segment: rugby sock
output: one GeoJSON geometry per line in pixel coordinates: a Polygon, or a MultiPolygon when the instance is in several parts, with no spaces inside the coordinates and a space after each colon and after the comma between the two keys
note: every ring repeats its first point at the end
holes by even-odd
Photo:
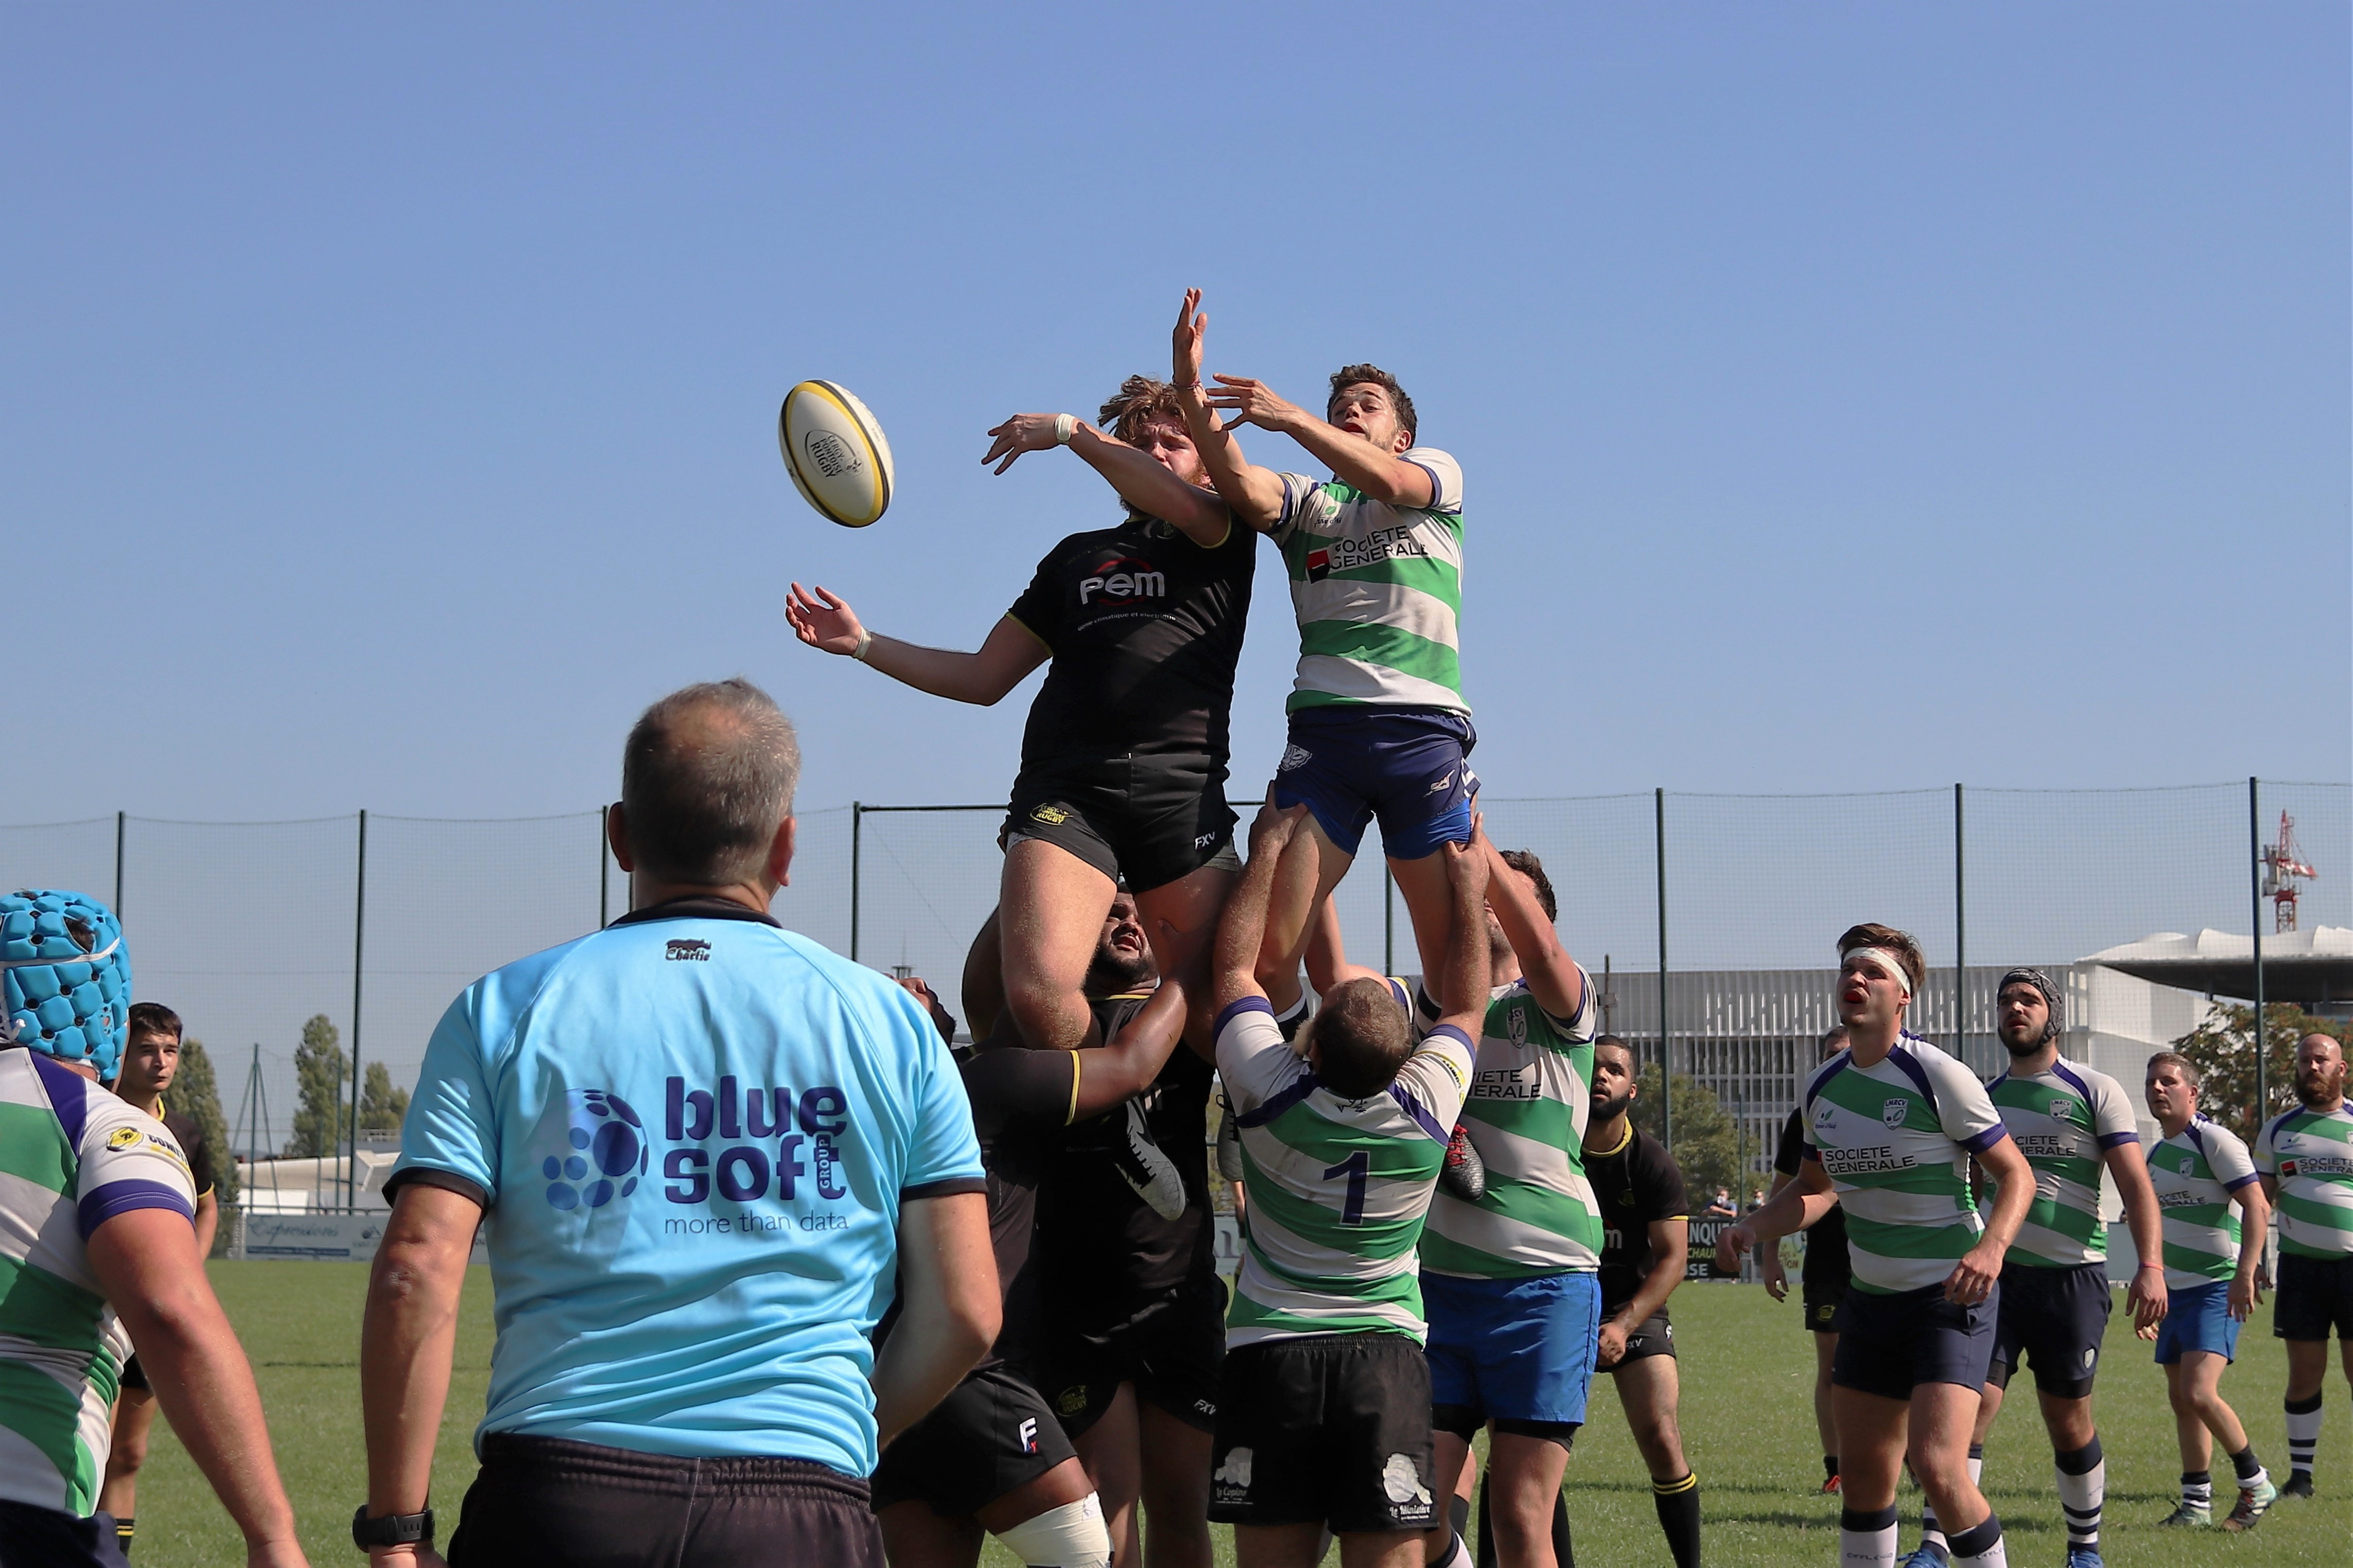
{"type": "Polygon", "coordinates": [[[2312,1471],[2323,1419],[2323,1395],[2316,1392],[2306,1400],[2286,1400],[2284,1406],[2287,1437],[2292,1472],[2308,1475],[2312,1471]]]}
{"type": "MultiPolygon", "coordinates": [[[[1926,1501],[1924,1489],[1922,1548],[1929,1551],[1940,1561],[1948,1561],[1951,1548],[1937,1521],[1933,1503],[1926,1501]]],[[[1984,1449],[1982,1444],[1972,1444],[1968,1450],[1968,1471],[1973,1485],[1978,1481],[1982,1473],[1984,1449]]]]}
{"type": "Polygon", "coordinates": [[[1474,1563],[1459,1528],[1450,1534],[1447,1546],[1439,1556],[1425,1559],[1428,1568],[1475,1568],[1474,1563]]]}
{"type": "Polygon", "coordinates": [[[2210,1471],[2202,1470],[2192,1472],[2183,1472],[2181,1476],[2181,1499],[2184,1506],[2202,1511],[2211,1511],[2212,1498],[2211,1476],[2210,1471]]]}
{"type": "Polygon", "coordinates": [[[2231,1457],[2238,1484],[2242,1489],[2252,1489],[2266,1483],[2268,1477],[2251,1443],[2247,1447],[2231,1457]]]}
{"type": "Polygon", "coordinates": [[[1553,1550],[1558,1568],[1575,1568],[1575,1556],[1568,1516],[1564,1495],[1555,1496],[1551,1531],[1553,1550]]]}
{"type": "Polygon", "coordinates": [[[135,1531],[135,1519],[128,1516],[116,1519],[115,1525],[118,1550],[125,1558],[131,1554],[135,1531]]]}
{"type": "Polygon", "coordinates": [[[1462,1536],[1470,1528],[1471,1504],[1469,1498],[1457,1496],[1450,1498],[1449,1508],[1449,1522],[1458,1536],[1462,1536]]]}
{"type": "Polygon", "coordinates": [[[1894,1505],[1868,1512],[1842,1507],[1840,1523],[1840,1568],[1894,1568],[1897,1545],[1897,1510],[1894,1505]]]}
{"type": "Polygon", "coordinates": [[[1951,1549],[1957,1568],[2007,1568],[2007,1559],[2000,1521],[1996,1515],[1990,1513],[1978,1524],[1952,1537],[1951,1549]]]}
{"type": "Polygon", "coordinates": [[[1984,1462],[1984,1447],[1982,1444],[1972,1444],[1968,1448],[1967,1458],[1967,1470],[1973,1486],[1980,1485],[1984,1462]]]}
{"type": "Polygon", "coordinates": [[[1654,1507],[1677,1568],[1697,1568],[1700,1559],[1700,1498],[1695,1474],[1687,1471],[1680,1479],[1653,1482],[1654,1507]]]}
{"type": "Polygon", "coordinates": [[[2070,1548],[2097,1548],[2104,1510],[2105,1464],[2101,1444],[2095,1433],[2091,1441],[2078,1450],[2055,1455],[2057,1488],[2066,1520],[2070,1548]]]}
{"type": "Polygon", "coordinates": [[[1499,1568],[1499,1555],[1494,1542],[1488,1474],[1482,1472],[1480,1478],[1478,1501],[1479,1521],[1474,1536],[1476,1568],[1499,1568]]]}
{"type": "Polygon", "coordinates": [[[1292,1007],[1276,1016],[1276,1022],[1284,1040],[1289,1041],[1294,1039],[1308,1016],[1309,999],[1303,989],[1302,994],[1292,1007]]]}

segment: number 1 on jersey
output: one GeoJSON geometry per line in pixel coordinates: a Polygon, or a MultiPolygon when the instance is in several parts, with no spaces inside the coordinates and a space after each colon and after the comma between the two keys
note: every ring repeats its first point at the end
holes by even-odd
{"type": "Polygon", "coordinates": [[[1326,1181],[1345,1174],[1347,1180],[1342,1223],[1352,1226],[1361,1223],[1364,1213],[1370,1163],[1368,1151],[1359,1149],[1341,1163],[1323,1171],[1322,1175],[1326,1181]]]}

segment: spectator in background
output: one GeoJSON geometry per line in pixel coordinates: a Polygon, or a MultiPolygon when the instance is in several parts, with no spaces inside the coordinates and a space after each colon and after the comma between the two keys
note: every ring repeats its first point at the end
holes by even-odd
{"type": "Polygon", "coordinates": [[[1727,1187],[1718,1186],[1703,1214],[1703,1217],[1711,1219],[1728,1218],[1738,1218],[1738,1213],[1727,1187]]]}
{"type": "MultiPolygon", "coordinates": [[[[195,1195],[195,1227],[198,1258],[209,1257],[218,1229],[218,1205],[208,1145],[201,1126],[192,1116],[167,1110],[164,1099],[178,1070],[184,1028],[178,1014],[160,1004],[143,1001],[129,1008],[126,1047],[113,1088],[117,1096],[163,1123],[185,1157],[195,1195]]],[[[113,1517],[120,1550],[129,1556],[134,1534],[137,1478],[145,1459],[155,1411],[153,1394],[135,1350],[123,1366],[105,1477],[100,1496],[100,1510],[113,1517]]]]}
{"type": "Polygon", "coordinates": [[[783,929],[766,910],[792,868],[798,752],[791,724],[765,693],[742,679],[685,688],[649,708],[631,732],[607,837],[631,884],[631,913],[605,930],[493,972],[460,994],[431,1037],[389,1192],[394,1206],[371,1280],[361,1352],[370,1489],[353,1533],[379,1563],[437,1563],[427,1495],[467,1257],[483,1213],[498,1214],[490,1246],[498,1337],[477,1480],[466,1496],[448,1559],[459,1564],[636,1561],[691,1568],[794,1563],[882,1568],[867,1483],[881,1449],[950,1391],[989,1346],[1001,1319],[979,1155],[965,1089],[932,1018],[906,990],[783,929]],[[896,1293],[896,1327],[878,1356],[869,1337],[896,1293]]]}

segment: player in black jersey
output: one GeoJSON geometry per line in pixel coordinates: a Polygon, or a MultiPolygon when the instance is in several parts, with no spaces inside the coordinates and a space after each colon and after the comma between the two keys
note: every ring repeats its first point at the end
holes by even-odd
{"type": "Polygon", "coordinates": [[[1039,1350],[1040,1282],[1032,1247],[1039,1185],[1062,1130],[1098,1117],[1153,1086],[1182,1033],[1184,1005],[1180,987],[1146,996],[1105,1031],[1106,1046],[1066,1053],[1024,1049],[1010,1022],[1001,1021],[984,1045],[959,1050],[959,1064],[987,1172],[990,1230],[1004,1306],[1001,1333],[987,1356],[939,1405],[888,1447],[873,1478],[873,1500],[892,1568],[969,1568],[978,1560],[983,1532],[995,1534],[1026,1563],[1062,1568],[1101,1568],[1111,1561],[1111,1543],[1095,1489],[1029,1371],[1039,1350]]]}
{"type": "MultiPolygon", "coordinates": [[[[207,1142],[200,1124],[183,1112],[169,1110],[164,1098],[177,1073],[182,1048],[183,1023],[176,1012],[158,1003],[134,1003],[128,1015],[126,1043],[113,1090],[121,1098],[161,1121],[176,1141],[186,1158],[196,1198],[195,1223],[199,1258],[208,1256],[217,1230],[218,1203],[207,1142]]],[[[157,1406],[135,1350],[121,1372],[121,1389],[98,1510],[114,1517],[120,1551],[130,1553],[135,1531],[137,1479],[145,1459],[157,1406]]]]}
{"type": "MultiPolygon", "coordinates": [[[[1826,1215],[1805,1231],[1808,1238],[1801,1271],[1801,1299],[1805,1326],[1813,1335],[1817,1355],[1814,1408],[1826,1473],[1821,1492],[1835,1495],[1841,1490],[1831,1374],[1840,1333],[1835,1323],[1852,1279],[1842,1207],[1834,1203],[1826,1215]]],[[[1775,1176],[1767,1199],[1778,1194],[1799,1174],[1806,1140],[1801,1110],[1793,1110],[1777,1148],[1775,1176]]],[[[1775,1301],[1785,1300],[1788,1289],[1778,1241],[1762,1250],[1761,1274],[1766,1288],[1775,1301]]],[[[1848,1047],[1848,1030],[1836,1025],[1820,1037],[1820,1060],[1825,1062],[1848,1047]]]]}
{"type": "MultiPolygon", "coordinates": [[[[1126,1104],[1125,1112],[1070,1128],[1047,1152],[1034,1265],[1041,1292],[1039,1381],[1093,1478],[1122,1563],[1134,1562],[1142,1542],[1136,1503],[1150,1521],[1148,1559],[1155,1568],[1208,1568],[1213,1554],[1208,1525],[1211,1440],[1224,1352],[1226,1290],[1217,1273],[1205,1147],[1212,1069],[1191,1050],[1171,1056],[1152,1084],[1126,1104]]],[[[1105,922],[1085,984],[1099,1031],[1110,1038],[1154,1001],[1159,983],[1131,900],[1122,892],[1105,922]]],[[[997,1014],[992,928],[985,927],[967,966],[965,1001],[975,1029],[997,1014]]]]}
{"type": "MultiPolygon", "coordinates": [[[[1097,1038],[1082,987],[1101,918],[1121,877],[1135,892],[1163,973],[1190,984],[1204,976],[1208,944],[1233,877],[1232,812],[1225,801],[1231,695],[1256,562],[1256,533],[1235,524],[1212,489],[1167,386],[1136,375],[1100,412],[1113,435],[1065,415],[1018,415],[992,430],[1000,473],[1023,453],[1067,444],[1113,485],[1129,511],[1118,526],[1068,536],[1041,560],[1029,585],[975,653],[946,652],[871,634],[838,595],[793,584],[786,613],[800,640],[828,652],[856,658],[919,689],[972,703],[995,704],[1043,661],[1052,665],[1032,706],[1002,840],[1006,854],[1001,896],[1007,1003],[1031,1044],[1066,1049],[1097,1038]]],[[[1207,1012],[1196,1008],[1196,1046],[1206,1047],[1207,1012]]]]}
{"type": "Polygon", "coordinates": [[[1588,1123],[1584,1141],[1585,1168],[1605,1226],[1599,1275],[1603,1310],[1596,1370],[1611,1373],[1634,1440],[1651,1476],[1656,1511],[1677,1568],[1695,1568],[1700,1561],[1700,1506],[1697,1482],[1683,1453],[1678,1420],[1679,1380],[1666,1300],[1687,1272],[1689,1203],[1682,1173],[1662,1143],[1634,1126],[1627,1112],[1639,1092],[1631,1050],[1616,1036],[1603,1035],[1595,1042],[1588,1123]]]}

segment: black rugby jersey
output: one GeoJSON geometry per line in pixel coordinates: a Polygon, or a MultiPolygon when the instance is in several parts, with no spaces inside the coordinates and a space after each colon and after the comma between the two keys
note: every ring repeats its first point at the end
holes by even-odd
{"type": "Polygon", "coordinates": [[[1257,557],[1255,531],[1232,524],[1217,548],[1201,547],[1165,521],[1133,515],[1119,527],[1071,535],[1041,559],[1031,583],[1008,614],[1042,641],[1054,656],[1043,686],[1031,706],[1021,749],[1023,768],[1061,761],[1098,762],[1121,755],[1208,756],[1221,778],[1229,751],[1229,711],[1257,557]]]}
{"type": "MultiPolygon", "coordinates": [[[[1829,1212],[1803,1233],[1807,1238],[1800,1279],[1805,1285],[1846,1287],[1852,1276],[1843,1205],[1834,1203],[1829,1212]]],[[[1799,1174],[1807,1139],[1801,1110],[1793,1110],[1784,1130],[1777,1152],[1774,1170],[1794,1179],[1799,1174]]]]}
{"type": "Polygon", "coordinates": [[[1653,1221],[1689,1217],[1690,1209],[1683,1173],[1662,1144],[1628,1121],[1625,1139],[1612,1151],[1585,1153],[1585,1168],[1604,1225],[1604,1244],[1600,1253],[1598,1275],[1605,1318],[1624,1306],[1638,1291],[1653,1267],[1654,1259],[1648,1226],[1653,1221]]]}

